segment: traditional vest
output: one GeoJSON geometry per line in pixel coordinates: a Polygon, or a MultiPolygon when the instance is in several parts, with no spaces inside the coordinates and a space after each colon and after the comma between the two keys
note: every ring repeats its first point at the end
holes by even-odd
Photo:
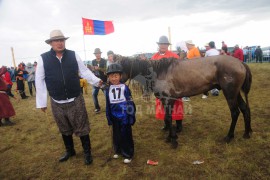
{"type": "Polygon", "coordinates": [[[79,70],[77,61],[75,56],[75,52],[65,49],[60,63],[59,59],[56,57],[56,53],[51,49],[51,50],[41,55],[43,60],[44,67],[45,73],[45,80],[48,92],[51,97],[56,100],[64,100],[72,98],[77,97],[80,95],[81,91],[79,77],[78,72],[79,74],[79,70]]]}

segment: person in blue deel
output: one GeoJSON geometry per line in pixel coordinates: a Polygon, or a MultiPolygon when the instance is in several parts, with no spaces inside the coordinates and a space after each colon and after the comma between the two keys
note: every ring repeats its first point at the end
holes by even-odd
{"type": "Polygon", "coordinates": [[[113,125],[112,126],[113,130],[113,146],[115,154],[113,156],[114,159],[118,159],[121,154],[124,158],[124,163],[126,164],[130,163],[133,157],[134,153],[134,144],[132,134],[132,125],[134,125],[136,118],[135,119],[136,108],[134,103],[132,99],[131,93],[128,87],[124,84],[120,82],[121,77],[122,73],[122,68],[120,64],[113,63],[109,65],[107,69],[107,74],[109,81],[109,85],[106,91],[106,114],[109,126],[113,125]]]}

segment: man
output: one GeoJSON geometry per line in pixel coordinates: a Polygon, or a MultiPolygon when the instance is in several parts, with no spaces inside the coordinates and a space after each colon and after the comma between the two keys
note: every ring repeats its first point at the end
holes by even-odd
{"type": "Polygon", "coordinates": [[[47,90],[48,90],[51,101],[52,112],[55,120],[62,135],[64,143],[67,152],[59,159],[59,162],[67,161],[70,157],[76,155],[72,137],[73,133],[77,136],[79,136],[84,150],[85,164],[88,165],[92,163],[91,148],[89,134],[90,130],[88,117],[83,97],[81,93],[79,74],[91,84],[100,86],[102,82],[99,78],[95,77],[93,73],[85,67],[81,59],[74,51],[68,50],[65,47],[65,41],[69,38],[64,36],[60,30],[53,30],[50,34],[50,39],[44,41],[51,46],[51,50],[42,54],[38,61],[36,72],[36,107],[41,108],[42,112],[46,112],[47,106],[47,90]]]}
{"type": "Polygon", "coordinates": [[[35,85],[35,69],[30,62],[29,64],[28,62],[26,69],[26,70],[28,73],[27,79],[26,79],[28,83],[28,85],[29,91],[31,96],[33,96],[32,86],[34,86],[34,88],[36,88],[35,85]]]}
{"type": "Polygon", "coordinates": [[[239,48],[239,45],[235,45],[233,56],[234,57],[239,59],[239,60],[243,62],[244,55],[243,54],[243,50],[239,48]]]}
{"type": "Polygon", "coordinates": [[[193,44],[192,40],[188,40],[187,42],[186,40],[186,44],[188,51],[187,55],[187,59],[191,59],[200,58],[201,56],[200,51],[199,51],[197,47],[196,49],[194,42],[193,44]]]}
{"type": "Polygon", "coordinates": [[[263,53],[260,47],[261,46],[258,46],[255,51],[256,60],[256,64],[258,62],[262,63],[262,59],[263,53]]]}
{"type": "Polygon", "coordinates": [[[17,85],[17,90],[18,90],[20,95],[22,99],[26,99],[30,96],[26,96],[25,91],[25,84],[24,86],[25,76],[26,78],[28,73],[29,72],[25,71],[25,65],[24,63],[20,63],[18,67],[18,68],[15,73],[17,85]]]}
{"type": "MultiPolygon", "coordinates": [[[[159,38],[159,42],[157,42],[159,49],[159,51],[152,56],[151,60],[158,60],[164,58],[175,58],[179,59],[179,56],[176,54],[168,50],[169,45],[171,45],[167,37],[166,36],[162,36],[159,38]]],[[[172,114],[172,120],[175,120],[176,122],[176,131],[181,133],[182,129],[183,109],[183,104],[181,98],[175,101],[172,114]]],[[[156,118],[162,120],[164,120],[165,113],[164,110],[162,103],[159,99],[156,99],[156,118]]],[[[169,123],[168,125],[166,121],[164,121],[164,128],[163,126],[162,130],[168,130],[169,128],[169,123]]]]}
{"type": "MultiPolygon", "coordinates": [[[[105,59],[101,58],[101,53],[102,53],[100,49],[98,48],[97,47],[94,51],[94,55],[96,56],[96,59],[92,60],[92,70],[96,77],[100,78],[103,82],[106,82],[107,80],[107,76],[104,74],[106,74],[107,62],[105,59]]],[[[93,86],[93,89],[92,96],[95,108],[95,113],[99,113],[100,111],[100,107],[98,99],[98,95],[100,88],[100,87],[93,86]]],[[[105,89],[102,89],[102,90],[105,95],[105,89]]]]}
{"type": "MultiPolygon", "coordinates": [[[[215,42],[213,41],[211,41],[205,45],[206,49],[205,57],[220,55],[220,52],[216,49],[215,44],[215,42]]],[[[216,89],[212,89],[211,92],[212,95],[217,96],[219,95],[219,90],[215,88],[216,89]]],[[[207,99],[208,97],[208,92],[205,92],[202,97],[202,99],[207,99]]]]}

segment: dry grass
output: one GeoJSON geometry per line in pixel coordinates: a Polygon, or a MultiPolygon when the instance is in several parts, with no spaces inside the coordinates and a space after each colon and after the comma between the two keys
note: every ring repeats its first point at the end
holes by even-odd
{"type": "Polygon", "coordinates": [[[229,111],[223,95],[202,100],[201,96],[191,97],[192,116],[187,116],[184,120],[184,129],[178,139],[179,145],[178,149],[173,149],[164,141],[167,134],[159,130],[164,122],[155,120],[151,109],[154,105],[154,99],[150,103],[142,100],[141,95],[133,91],[135,102],[138,108],[137,121],[133,129],[135,144],[135,157],[130,165],[124,165],[121,159],[106,162],[111,152],[111,134],[105,118],[105,109],[104,98],[101,92],[99,97],[102,108],[102,114],[94,115],[91,94],[84,95],[91,123],[91,133],[92,151],[94,158],[94,163],[89,166],[84,166],[82,148],[78,137],[74,137],[77,156],[64,163],[58,163],[58,158],[64,151],[64,146],[56,125],[48,108],[48,116],[35,108],[35,98],[17,101],[12,100],[17,115],[11,119],[17,124],[11,127],[0,127],[1,136],[0,143],[0,179],[269,179],[270,171],[270,104],[269,100],[270,76],[270,64],[264,64],[250,64],[253,75],[253,82],[251,91],[249,96],[251,109],[253,134],[251,139],[247,140],[242,138],[244,130],[243,116],[239,117],[235,133],[235,138],[229,145],[221,142],[227,133],[231,121],[229,111]],[[159,161],[159,166],[152,166],[145,164],[148,159],[159,161]],[[204,160],[203,164],[197,166],[191,163],[196,160],[204,160]]]}

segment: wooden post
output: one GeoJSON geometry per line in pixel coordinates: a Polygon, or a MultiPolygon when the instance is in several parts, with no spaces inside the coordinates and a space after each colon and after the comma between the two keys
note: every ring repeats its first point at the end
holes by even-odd
{"type": "MultiPolygon", "coordinates": [[[[168,33],[169,41],[171,44],[171,30],[169,25],[168,29],[168,33]]],[[[169,46],[170,51],[172,51],[172,45],[169,46]]]]}
{"type": "Polygon", "coordinates": [[[15,60],[13,47],[11,47],[12,56],[13,64],[14,68],[16,68],[16,65],[15,60]]]}

